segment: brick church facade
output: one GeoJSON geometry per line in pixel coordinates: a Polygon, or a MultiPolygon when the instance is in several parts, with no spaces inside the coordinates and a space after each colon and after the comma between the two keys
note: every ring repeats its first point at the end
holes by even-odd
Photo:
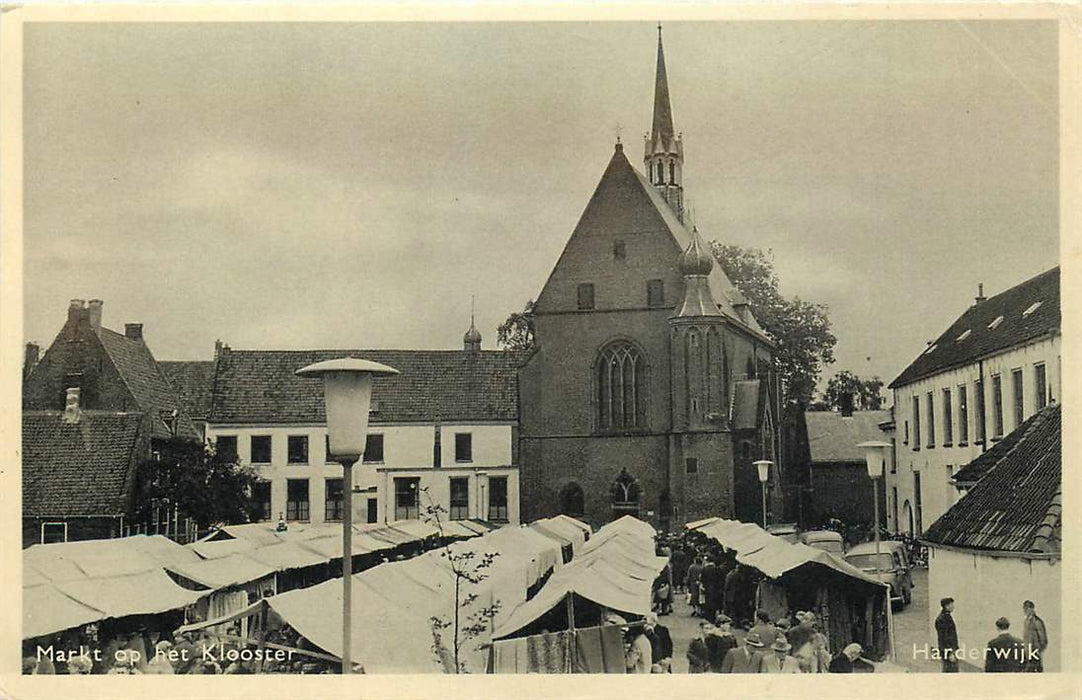
{"type": "MultiPolygon", "coordinates": [[[[745,300],[722,272],[698,232],[684,223],[683,143],[674,129],[659,27],[653,127],[645,142],[644,175],[631,165],[620,142],[534,306],[535,351],[520,370],[520,454],[523,521],[563,512],[600,524],[630,512],[664,529],[717,514],[756,522],[762,517],[760,484],[752,461],[763,458],[778,461],[778,388],[772,366],[772,344],[752,315],[745,300]]],[[[781,504],[780,467],[776,463],[770,481],[772,510],[781,504]]]]}

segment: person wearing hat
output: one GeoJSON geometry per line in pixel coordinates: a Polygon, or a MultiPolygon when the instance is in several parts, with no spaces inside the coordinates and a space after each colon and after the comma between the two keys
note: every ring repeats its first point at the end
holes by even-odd
{"type": "Polygon", "coordinates": [[[754,626],[750,630],[750,632],[755,632],[764,645],[771,645],[777,634],[777,629],[771,620],[769,614],[764,610],[759,609],[755,614],[756,621],[754,626]]]}
{"type": "Polygon", "coordinates": [[[690,641],[686,655],[687,656],[689,673],[705,673],[710,671],[710,663],[711,659],[707,645],[708,636],[714,627],[707,621],[700,621],[698,627],[698,636],[694,638],[690,641]]]}
{"type": "Polygon", "coordinates": [[[743,646],[733,648],[724,656],[721,673],[763,673],[763,643],[756,632],[749,632],[745,638],[743,646]]]}
{"type": "Polygon", "coordinates": [[[1022,672],[1026,655],[1023,641],[1009,632],[1010,621],[1004,617],[1000,617],[995,623],[999,634],[988,642],[985,657],[985,673],[1000,672],[1022,672]]]}
{"type": "Polygon", "coordinates": [[[792,648],[783,635],[779,633],[770,648],[775,653],[765,655],[762,664],[764,673],[797,674],[801,673],[798,661],[788,653],[792,648]]]}
{"type": "Polygon", "coordinates": [[[723,662],[728,652],[737,646],[737,641],[731,630],[731,619],[725,614],[719,612],[716,617],[716,623],[707,639],[707,645],[710,662],[710,670],[713,674],[722,672],[723,662]]]}
{"type": "Polygon", "coordinates": [[[851,643],[844,648],[841,653],[835,656],[830,663],[829,668],[829,673],[853,673],[853,662],[861,655],[863,650],[860,644],[855,643],[851,643]]]}
{"type": "Polygon", "coordinates": [[[952,615],[955,601],[952,597],[945,597],[941,599],[941,611],[935,621],[935,628],[937,636],[937,645],[942,666],[942,673],[959,673],[958,661],[955,655],[959,645],[956,626],[952,615]]]}

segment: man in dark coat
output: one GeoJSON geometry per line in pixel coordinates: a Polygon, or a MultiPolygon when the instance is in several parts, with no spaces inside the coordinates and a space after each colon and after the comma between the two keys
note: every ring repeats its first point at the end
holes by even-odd
{"type": "Polygon", "coordinates": [[[671,665],[673,650],[673,644],[670,633],[667,627],[660,624],[656,613],[647,613],[644,629],[651,646],[652,664],[651,673],[671,673],[671,665]]]}
{"type": "Polygon", "coordinates": [[[1043,672],[1043,665],[1042,656],[1048,645],[1048,635],[1044,621],[1035,612],[1035,604],[1029,600],[1023,602],[1023,612],[1025,616],[1023,640],[1026,646],[1027,655],[1024,664],[1024,671],[1029,672],[1043,672]]]}
{"type": "Polygon", "coordinates": [[[689,669],[689,673],[705,673],[710,671],[710,654],[707,645],[708,634],[711,626],[705,621],[701,621],[698,628],[699,632],[699,636],[692,639],[687,650],[687,656],[689,669]]]}
{"type": "Polygon", "coordinates": [[[988,642],[985,657],[985,673],[991,673],[995,672],[1004,673],[1022,672],[1025,655],[1024,642],[1008,632],[1010,624],[1007,618],[1001,617],[995,622],[999,634],[988,642]]]}
{"type": "Polygon", "coordinates": [[[956,627],[952,614],[954,607],[954,598],[946,597],[941,600],[941,612],[934,622],[937,635],[937,644],[942,666],[942,673],[957,673],[959,669],[956,654],[958,647],[958,639],[956,627]]]}
{"type": "Polygon", "coordinates": [[[714,620],[716,611],[713,605],[715,598],[715,590],[718,584],[717,579],[717,567],[713,557],[709,557],[704,565],[700,578],[701,596],[704,618],[708,620],[714,620]]]}
{"type": "Polygon", "coordinates": [[[763,650],[764,645],[756,633],[751,632],[746,635],[744,645],[730,649],[723,660],[722,673],[763,673],[763,650]]]}
{"type": "Polygon", "coordinates": [[[716,625],[710,629],[706,641],[709,655],[710,673],[722,673],[723,664],[728,652],[736,647],[738,643],[730,628],[731,620],[725,613],[718,612],[716,621],[716,625]]]}

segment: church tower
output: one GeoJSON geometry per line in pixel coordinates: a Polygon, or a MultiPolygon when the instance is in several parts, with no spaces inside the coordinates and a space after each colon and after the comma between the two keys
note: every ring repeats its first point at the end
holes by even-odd
{"type": "Polygon", "coordinates": [[[657,62],[654,100],[653,121],[651,132],[645,137],[644,169],[650,182],[655,186],[677,215],[680,221],[684,223],[684,200],[682,182],[683,151],[681,135],[674,133],[672,111],[668,87],[660,24],[658,28],[657,62]]]}

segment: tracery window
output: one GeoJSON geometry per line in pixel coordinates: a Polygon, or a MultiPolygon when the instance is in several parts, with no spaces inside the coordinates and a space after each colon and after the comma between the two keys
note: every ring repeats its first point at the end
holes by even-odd
{"type": "Polygon", "coordinates": [[[617,341],[602,349],[596,366],[597,378],[598,425],[601,431],[635,430],[645,428],[646,385],[647,371],[646,362],[640,351],[628,341],[617,341]]]}

